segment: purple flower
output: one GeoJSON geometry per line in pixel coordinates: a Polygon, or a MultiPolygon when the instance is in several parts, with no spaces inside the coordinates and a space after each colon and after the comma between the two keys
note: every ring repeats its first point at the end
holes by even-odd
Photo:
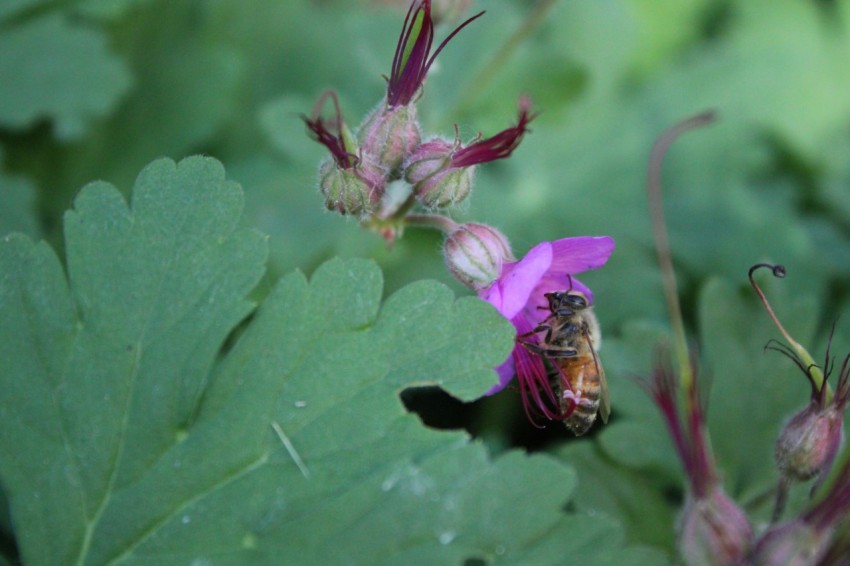
{"type": "Polygon", "coordinates": [[[468,19],[459,26],[439,45],[434,53],[430,55],[434,34],[434,24],[431,14],[431,0],[414,0],[407,13],[399,39],[393,61],[387,89],[387,104],[390,108],[409,105],[421,87],[429,69],[440,52],[451,39],[464,27],[482,15],[483,11],[468,19]]]}
{"type": "MultiPolygon", "coordinates": [[[[519,262],[507,262],[502,265],[501,274],[492,284],[478,292],[479,297],[492,304],[516,328],[518,336],[531,332],[548,314],[548,302],[543,294],[569,288],[584,293],[592,304],[591,290],[572,276],[585,271],[602,267],[607,261],[614,248],[614,240],[608,236],[566,238],[551,242],[543,242],[535,246],[519,262]]],[[[551,387],[543,360],[539,355],[530,353],[527,348],[517,342],[510,356],[497,369],[500,382],[488,391],[487,395],[502,391],[516,374],[525,411],[531,422],[535,423],[534,415],[540,415],[550,420],[561,420],[567,416],[561,414],[560,403],[551,387]]],[[[536,337],[530,336],[528,341],[533,341],[536,337]]]]}

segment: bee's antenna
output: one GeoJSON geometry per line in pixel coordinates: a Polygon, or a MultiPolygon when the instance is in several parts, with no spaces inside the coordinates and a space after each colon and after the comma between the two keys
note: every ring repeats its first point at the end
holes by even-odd
{"type": "Polygon", "coordinates": [[[568,280],[569,286],[567,292],[569,293],[573,288],[573,284],[571,274],[567,273],[566,275],[568,280]]]}

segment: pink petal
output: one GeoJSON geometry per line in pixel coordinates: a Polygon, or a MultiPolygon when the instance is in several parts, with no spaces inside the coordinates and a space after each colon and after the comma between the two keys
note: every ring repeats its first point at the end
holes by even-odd
{"type": "Polygon", "coordinates": [[[498,383],[489,389],[484,395],[487,396],[492,395],[501,391],[512,381],[515,375],[515,367],[513,355],[509,355],[507,359],[495,369],[499,377],[498,383]]]}
{"type": "Polygon", "coordinates": [[[497,307],[504,317],[511,320],[524,308],[536,286],[552,264],[552,245],[548,242],[542,242],[531,249],[523,259],[508,268],[499,279],[496,284],[501,286],[501,307],[497,307]]]}
{"type": "Polygon", "coordinates": [[[478,297],[493,305],[501,314],[503,311],[503,300],[502,289],[498,280],[488,287],[478,291],[478,297]]]}
{"type": "Polygon", "coordinates": [[[615,245],[613,238],[607,236],[595,237],[582,237],[564,238],[551,243],[553,254],[551,269],[566,274],[574,274],[602,267],[607,261],[614,249],[615,245]]]}

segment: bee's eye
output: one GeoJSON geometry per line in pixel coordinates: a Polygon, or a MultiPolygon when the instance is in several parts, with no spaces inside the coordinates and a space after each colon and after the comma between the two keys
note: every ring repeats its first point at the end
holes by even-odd
{"type": "Polygon", "coordinates": [[[586,299],[582,296],[577,294],[569,294],[566,299],[567,304],[576,309],[582,309],[587,308],[588,304],[586,299]]]}

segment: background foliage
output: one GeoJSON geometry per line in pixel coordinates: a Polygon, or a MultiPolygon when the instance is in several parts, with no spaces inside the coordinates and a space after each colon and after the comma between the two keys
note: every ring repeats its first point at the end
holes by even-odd
{"type": "Polygon", "coordinates": [[[631,377],[647,374],[656,342],[667,330],[644,196],[646,161],[655,136],[677,120],[707,108],[718,109],[720,122],[680,139],[667,158],[664,181],[672,244],[688,323],[710,376],[709,417],[713,442],[729,493],[763,520],[773,482],[772,443],[783,419],[805,402],[807,385],[789,361],[761,351],[774,332],[745,281],[748,266],[761,260],[786,264],[788,278],[764,283],[782,319],[798,340],[820,355],[830,323],[839,320],[834,352],[847,353],[850,248],[850,1],[710,0],[476,1],[488,13],[448,45],[427,84],[419,115],[430,132],[494,133],[514,119],[517,95],[528,92],[543,112],[513,158],[482,167],[471,203],[455,215],[500,227],[519,254],[538,241],[574,235],[610,234],[618,243],[608,267],[582,278],[595,289],[614,408],[610,425],[578,442],[554,427],[538,432],[524,423],[515,391],[471,403],[509,343],[504,326],[475,301],[455,298],[433,278],[466,295],[442,267],[439,234],[410,232],[390,251],[379,238],[323,210],[313,180],[323,148],[307,140],[299,118],[323,88],[335,87],[353,124],[381,98],[404,8],[348,1],[184,0],[6,0],[0,6],[0,235],[16,232],[47,241],[59,254],[17,235],[4,240],[0,257],[2,478],[12,513],[3,523],[3,556],[47,564],[72,555],[88,562],[217,556],[213,561],[293,558],[427,561],[439,552],[453,560],[558,562],[571,555],[602,563],[628,555],[660,562],[670,551],[683,478],[657,413],[631,377]],[[277,421],[316,466],[310,483],[282,446],[268,422],[277,421]],[[321,417],[300,415],[276,386],[327,399],[321,417]],[[110,469],[110,444],[95,441],[115,428],[140,444],[110,469]],[[448,348],[437,328],[473,357],[423,367],[433,349],[448,348]],[[162,490],[144,523],[122,524],[131,512],[152,484],[162,490]],[[134,360],[158,382],[109,381],[116,367],[134,360]],[[284,379],[260,352],[273,352],[285,364],[299,351],[298,369],[284,379]],[[253,383],[236,403],[237,364],[271,389],[253,383]],[[67,477],[63,456],[91,463],[90,477],[67,477]],[[80,498],[61,507],[44,506],[69,481],[80,498]],[[75,375],[85,387],[63,405],[49,405],[75,375]],[[195,466],[183,484],[164,468],[194,459],[195,466]],[[414,497],[424,476],[435,497],[423,508],[414,497]],[[279,320],[299,299],[311,308],[296,320],[279,320]],[[180,532],[182,517],[213,517],[210,521],[180,532]],[[242,466],[252,472],[225,486],[216,482],[242,466]],[[33,491],[46,460],[56,463],[41,488],[33,491]],[[218,159],[168,162],[200,152],[218,159]],[[99,533],[107,517],[124,532],[99,533]],[[261,309],[233,330],[251,309],[248,292],[261,309]],[[84,369],[103,372],[103,389],[84,369]],[[599,540],[613,541],[607,552],[594,552],[599,540]],[[154,295],[147,281],[169,282],[154,295]],[[170,215],[187,213],[185,227],[170,215]]]}

